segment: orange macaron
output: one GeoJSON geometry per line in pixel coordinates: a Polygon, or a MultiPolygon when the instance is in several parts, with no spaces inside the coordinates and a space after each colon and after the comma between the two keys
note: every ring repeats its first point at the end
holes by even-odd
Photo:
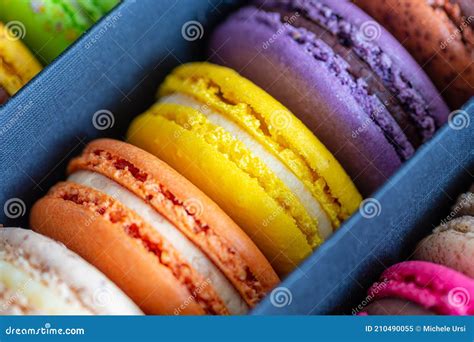
{"type": "Polygon", "coordinates": [[[79,157],[71,161],[68,168],[69,179],[53,187],[48,194],[35,204],[31,213],[31,225],[34,230],[61,242],[98,268],[113,281],[148,314],[244,314],[253,307],[278,283],[279,279],[267,260],[242,230],[213,202],[187,180],[158,158],[136,147],[116,140],[102,139],[90,142],[79,157]]]}

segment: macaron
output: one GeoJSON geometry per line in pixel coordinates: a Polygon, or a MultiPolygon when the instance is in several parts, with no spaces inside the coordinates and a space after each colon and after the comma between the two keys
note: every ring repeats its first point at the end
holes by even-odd
{"type": "Polygon", "coordinates": [[[420,145],[432,137],[436,130],[447,121],[449,111],[438,92],[425,73],[399,42],[364,12],[348,1],[314,0],[261,0],[236,12],[215,30],[210,41],[210,60],[234,69],[264,89],[289,109],[305,123],[334,155],[351,177],[364,196],[369,196],[395,172],[403,162],[409,159],[420,145]]]}
{"type": "Polygon", "coordinates": [[[335,229],[357,209],[361,199],[360,194],[336,159],[312,133],[286,108],[260,88],[231,69],[207,63],[190,63],[179,66],[168,76],[160,87],[158,103],[133,121],[127,134],[129,142],[150,152],[168,163],[197,186],[218,204],[252,239],[272,264],[279,275],[283,276],[292,270],[329,236],[335,229]]]}
{"type": "Polygon", "coordinates": [[[471,187],[471,191],[464,194],[459,197],[451,212],[454,218],[450,217],[448,221],[444,222],[439,226],[433,230],[433,232],[419,243],[413,258],[419,260],[423,260],[438,263],[449,267],[463,273],[474,279],[474,194],[471,187]]]}
{"type": "Polygon", "coordinates": [[[474,2],[470,0],[386,0],[382,1],[360,0],[352,0],[358,5],[377,20],[400,41],[425,70],[453,109],[460,108],[474,93],[474,2]]]}
{"type": "Polygon", "coordinates": [[[43,69],[40,64],[27,48],[26,48],[12,25],[6,26],[0,22],[0,105],[3,104],[38,73],[43,69]]]}
{"type": "Polygon", "coordinates": [[[101,16],[109,9],[119,2],[110,0],[102,1],[74,0],[59,0],[55,1],[41,0],[0,0],[0,20],[7,22],[14,22],[18,24],[25,42],[43,64],[48,64],[60,54],[97,20],[101,16]]]}
{"type": "Polygon", "coordinates": [[[266,259],[242,230],[213,202],[182,176],[156,157],[127,143],[108,139],[100,139],[88,144],[81,155],[71,161],[68,168],[69,178],[53,187],[46,196],[36,202],[31,211],[30,222],[34,230],[61,242],[99,269],[113,281],[148,314],[244,314],[253,307],[278,283],[279,279],[266,259]]]}
{"type": "Polygon", "coordinates": [[[375,315],[398,314],[412,315],[419,314],[425,315],[429,314],[450,315],[474,315],[474,280],[461,273],[444,266],[424,261],[406,261],[390,267],[382,273],[379,282],[374,283],[368,292],[368,297],[374,301],[366,307],[362,315],[375,315]]]}
{"type": "Polygon", "coordinates": [[[87,315],[91,314],[110,315],[138,315],[142,313],[138,307],[113,283],[94,267],[59,243],[30,230],[18,228],[0,228],[0,315],[87,315]]]}

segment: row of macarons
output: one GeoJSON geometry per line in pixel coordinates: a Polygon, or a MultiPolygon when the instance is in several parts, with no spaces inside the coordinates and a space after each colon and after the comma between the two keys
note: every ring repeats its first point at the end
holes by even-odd
{"type": "MultiPolygon", "coordinates": [[[[89,143],[80,155],[69,163],[67,180],[56,185],[32,207],[30,218],[31,229],[60,242],[94,266],[113,282],[147,314],[243,314],[253,307],[286,275],[294,269],[360,206],[362,197],[336,159],[301,122],[277,101],[261,89],[231,69],[207,63],[190,63],[179,66],[165,80],[159,89],[157,103],[133,120],[127,134],[127,143],[109,139],[101,139],[89,143]],[[285,125],[274,121],[276,113],[284,113],[285,125]]],[[[51,269],[44,265],[38,267],[31,253],[11,245],[4,257],[13,273],[5,273],[3,283],[15,297],[4,297],[10,307],[17,309],[12,303],[21,300],[27,303],[41,303],[23,297],[28,295],[15,271],[25,274],[30,272],[49,273],[51,269]]],[[[78,284],[69,282],[70,293],[92,293],[77,288],[78,284]]],[[[42,296],[42,292],[38,291],[30,295],[42,296]]],[[[36,275],[34,279],[49,278],[36,275]]]]}
{"type": "MultiPolygon", "coordinates": [[[[240,313],[250,308],[279,281],[272,268],[281,276],[288,274],[358,208],[362,198],[356,188],[366,195],[376,189],[405,159],[392,157],[411,144],[403,141],[414,126],[408,123],[416,118],[425,140],[447,119],[448,111],[434,88],[425,76],[408,81],[406,76],[415,64],[393,39],[377,50],[374,41],[360,40],[360,31],[354,22],[367,17],[348,2],[321,1],[270,2],[272,8],[256,7],[243,8],[217,29],[211,40],[211,52],[223,64],[229,64],[233,55],[235,61],[248,60],[247,66],[255,65],[250,74],[247,68],[238,69],[251,80],[260,83],[261,77],[279,77],[270,84],[285,87],[287,94],[280,95],[268,87],[278,100],[232,70],[205,63],[183,65],[170,74],[160,88],[158,103],[133,121],[128,133],[128,141],[160,158],[188,179],[176,174],[190,188],[192,183],[199,188],[199,196],[178,196],[156,179],[164,174],[140,170],[140,160],[155,159],[136,147],[110,140],[97,142],[101,147],[84,153],[82,162],[70,162],[71,184],[59,185],[34,206],[31,218],[32,228],[63,243],[97,267],[116,283],[147,313],[169,313],[183,305],[183,297],[195,305],[184,305],[189,310],[211,313],[240,313]],[[131,262],[129,243],[140,248],[134,256],[144,260],[144,255],[172,278],[152,285],[176,288],[175,295],[167,307],[161,291],[155,298],[148,284],[131,285],[124,272],[131,262]],[[278,12],[281,5],[300,8],[292,14],[303,13],[320,27],[347,28],[354,36],[343,41],[336,31],[332,47],[299,24],[282,22],[292,17],[278,12]],[[115,268],[96,254],[106,250],[109,229],[102,229],[104,240],[94,246],[90,232],[91,218],[93,223],[114,226],[125,244],[115,250],[121,261],[115,268]],[[334,53],[342,43],[348,44],[360,63],[375,68],[366,81],[356,77],[344,58],[334,53]],[[318,138],[279,101],[290,106],[292,89],[305,94],[304,100],[316,100],[295,113],[311,128],[318,138]],[[365,82],[376,77],[383,63],[387,77],[378,79],[383,85],[382,90],[370,96],[365,82]],[[381,64],[371,64],[361,57],[363,51],[376,53],[381,64]],[[202,212],[220,212],[217,225],[201,218],[202,212]],[[299,54],[287,59],[282,48],[278,57],[270,47],[289,48],[299,54]],[[358,15],[342,20],[342,9],[337,6],[346,6],[358,15]],[[248,32],[237,30],[252,22],[256,39],[248,32]],[[393,99],[404,112],[386,110],[393,99]],[[226,35],[232,43],[213,48],[226,35]],[[385,96],[387,107],[373,105],[385,96]],[[179,231],[187,238],[181,239],[167,233],[179,231]],[[311,82],[304,86],[303,75],[311,75],[311,82]],[[191,232],[186,227],[178,218],[191,222],[191,232]],[[188,253],[202,250],[207,258],[188,253]],[[279,70],[264,69],[276,65],[277,57],[280,64],[279,70]],[[70,223],[74,207],[80,214],[70,223]],[[124,187],[126,196],[116,200],[116,192],[121,194],[124,187]],[[77,240],[71,240],[76,231],[83,231],[77,240]],[[432,96],[428,106],[421,95],[432,96]],[[194,260],[208,260],[203,268],[194,260]],[[334,152],[334,157],[318,139],[334,152]],[[245,243],[228,233],[241,236],[245,243]],[[190,249],[189,240],[198,248],[190,249]],[[312,110],[307,117],[303,110],[312,110]],[[226,226],[224,234],[218,227],[226,226]],[[88,214],[93,216],[81,221],[88,214]]],[[[158,160],[157,169],[164,170],[166,165],[158,160]]],[[[145,263],[143,269],[154,269],[145,263]]]]}
{"type": "Polygon", "coordinates": [[[474,183],[467,192],[459,196],[448,217],[426,237],[419,243],[412,255],[412,260],[399,263],[390,267],[384,271],[379,280],[369,289],[367,298],[370,304],[352,312],[362,315],[474,315],[474,183]]]}
{"type": "MultiPolygon", "coordinates": [[[[69,163],[67,181],[59,183],[32,207],[29,224],[33,230],[61,243],[93,265],[112,281],[147,314],[199,313],[216,314],[243,314],[254,306],[286,275],[294,269],[357,209],[362,199],[354,184],[334,157],[296,117],[267,93],[231,69],[207,63],[189,63],[177,67],[164,81],[159,90],[157,103],[133,121],[127,134],[127,142],[109,139],[96,140],[87,145],[82,154],[69,163]],[[275,120],[275,114],[285,116],[284,125],[275,120]]],[[[20,260],[16,267],[35,263],[25,258],[10,256],[8,260],[20,260]]],[[[16,294],[18,285],[10,291],[16,294]]]]}
{"type": "MultiPolygon", "coordinates": [[[[448,121],[450,110],[457,109],[474,94],[474,87],[472,8],[466,0],[428,2],[424,0],[388,0],[380,3],[371,1],[296,0],[270,1],[256,1],[232,14],[209,36],[209,61],[234,69],[262,88],[297,116],[334,155],[354,182],[363,196],[369,196],[395,172],[403,162],[411,158],[419,147],[431,138],[440,127],[448,121]],[[416,18],[430,18],[429,24],[416,18]],[[399,19],[404,25],[397,25],[399,19]]],[[[28,32],[41,32],[42,38],[35,51],[56,45],[49,43],[40,49],[48,35],[33,25],[51,27],[46,14],[56,12],[41,1],[27,1],[17,2],[2,0],[7,12],[0,14],[0,20],[15,20],[25,23],[28,32]],[[37,9],[40,3],[42,10],[32,14],[32,9],[37,9]]],[[[277,113],[274,121],[283,126],[287,122],[285,114],[277,113]]],[[[64,1],[50,3],[55,9],[58,3],[66,2],[77,4],[90,3],[86,0],[64,1]]],[[[65,24],[57,24],[63,37],[68,36],[65,24]]],[[[29,43],[36,42],[37,38],[32,33],[24,38],[29,43]]],[[[112,7],[115,1],[106,1],[102,13],[112,7]]],[[[26,80],[39,69],[33,68],[26,80]]],[[[23,70],[20,64],[14,69],[23,70]]],[[[65,46],[61,45],[53,55],[65,46]]],[[[100,16],[91,14],[92,19],[100,16]]]]}
{"type": "Polygon", "coordinates": [[[419,147],[433,136],[437,130],[450,119],[450,110],[456,110],[474,94],[474,22],[472,1],[380,0],[255,0],[231,15],[210,34],[209,55],[211,61],[234,69],[268,92],[298,117],[336,157],[364,196],[369,196],[397,170],[402,163],[411,158],[419,147]]]}
{"type": "Polygon", "coordinates": [[[50,63],[97,21],[119,3],[119,0],[61,0],[57,1],[39,0],[0,0],[0,58],[2,62],[0,66],[0,105],[5,103],[28,82],[41,71],[43,66],[50,63]]]}
{"type": "MultiPolygon", "coordinates": [[[[119,289],[98,270],[59,243],[29,230],[17,228],[1,228],[0,233],[0,257],[1,281],[3,290],[0,309],[0,314],[122,314],[131,315],[142,314],[141,310],[119,289]]],[[[474,266],[472,262],[474,255],[474,184],[468,192],[461,195],[453,206],[450,217],[419,243],[413,255],[414,261],[406,261],[390,267],[384,271],[379,280],[369,289],[367,299],[370,304],[356,308],[353,312],[359,315],[474,315],[474,266]]],[[[174,314],[186,313],[189,300],[173,310],[174,314]]]]}

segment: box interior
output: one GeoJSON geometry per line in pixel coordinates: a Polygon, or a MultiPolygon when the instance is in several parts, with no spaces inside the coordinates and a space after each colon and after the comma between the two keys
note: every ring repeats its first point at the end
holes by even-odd
{"type": "MultiPolygon", "coordinates": [[[[172,68],[182,63],[195,60],[206,60],[206,39],[216,23],[224,19],[227,14],[247,1],[131,0],[122,3],[90,30],[0,109],[0,204],[16,197],[25,203],[26,213],[16,218],[9,218],[0,210],[0,223],[6,226],[28,226],[28,213],[33,203],[58,181],[65,179],[65,169],[69,160],[80,152],[87,142],[98,137],[110,137],[122,139],[130,121],[153,103],[157,87],[172,68]],[[198,21],[203,27],[203,37],[194,41],[185,41],[181,32],[183,25],[192,20],[198,21]],[[103,130],[97,129],[93,123],[94,113],[108,111],[114,126],[103,130]]],[[[353,308],[364,299],[366,289],[378,276],[385,267],[408,257],[419,239],[430,231],[448,211],[458,193],[467,189],[474,172],[474,160],[472,150],[473,124],[467,129],[456,131],[446,127],[373,196],[381,205],[381,214],[369,220],[356,214],[319,249],[281,284],[292,292],[292,303],[284,307],[275,307],[268,298],[254,310],[253,314],[305,314],[350,313],[353,308]]]]}

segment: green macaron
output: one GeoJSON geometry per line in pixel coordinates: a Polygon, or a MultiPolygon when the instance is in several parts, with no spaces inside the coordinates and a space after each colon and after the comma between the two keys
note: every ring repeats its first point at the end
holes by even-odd
{"type": "Polygon", "coordinates": [[[23,29],[22,36],[25,42],[36,55],[43,64],[48,64],[60,54],[97,20],[117,3],[119,0],[105,0],[105,1],[93,0],[0,0],[0,20],[6,23],[11,22],[15,22],[23,29]]]}

